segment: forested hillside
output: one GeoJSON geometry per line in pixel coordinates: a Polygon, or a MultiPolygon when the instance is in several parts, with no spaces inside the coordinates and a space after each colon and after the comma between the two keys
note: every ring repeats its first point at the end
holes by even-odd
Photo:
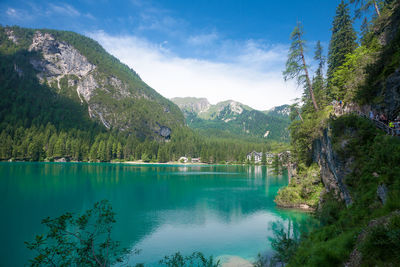
{"type": "Polygon", "coordinates": [[[185,126],[183,114],[175,104],[163,97],[143,82],[134,71],[109,54],[96,42],[91,39],[75,33],[62,31],[25,29],[17,27],[0,27],[0,160],[64,160],[82,161],[143,160],[147,162],[165,162],[178,159],[182,156],[195,157],[202,157],[203,162],[217,163],[222,162],[244,162],[246,154],[253,149],[258,151],[276,149],[280,146],[274,143],[263,143],[255,144],[248,141],[237,142],[225,139],[212,139],[199,136],[185,126]]]}
{"type": "Polygon", "coordinates": [[[400,264],[400,237],[399,233],[400,185],[399,173],[400,147],[399,138],[391,135],[396,133],[394,124],[400,114],[400,59],[400,5],[398,1],[342,1],[337,8],[332,27],[332,36],[329,46],[327,59],[323,58],[322,47],[318,42],[315,51],[315,58],[319,63],[319,67],[314,74],[310,73],[304,53],[306,45],[302,25],[298,23],[291,36],[292,42],[284,74],[285,79],[296,79],[304,89],[302,102],[291,106],[293,122],[290,127],[291,133],[291,142],[297,174],[291,181],[289,186],[279,191],[276,201],[280,206],[314,208],[320,226],[300,240],[290,233],[285,234],[287,249],[294,252],[291,256],[278,251],[273,260],[291,266],[396,266],[400,264]],[[359,39],[353,26],[353,20],[349,4],[354,4],[357,17],[365,17],[359,39]],[[324,62],[328,62],[327,75],[324,74],[324,62]],[[372,19],[368,19],[367,10],[374,13],[372,19]]]}
{"type": "MultiPolygon", "coordinates": [[[[173,129],[183,126],[183,116],[177,107],[144,83],[136,73],[110,55],[96,42],[88,38],[72,32],[48,30],[40,30],[24,29],[16,27],[2,27],[0,29],[3,85],[2,91],[5,97],[1,110],[13,110],[4,115],[0,120],[17,126],[20,122],[15,121],[10,117],[25,118],[18,113],[27,110],[31,116],[26,120],[36,119],[35,124],[46,125],[48,121],[53,124],[68,123],[81,127],[81,122],[74,122],[77,118],[68,116],[62,111],[64,117],[48,118],[53,113],[58,114],[58,111],[52,112],[46,103],[57,101],[61,99],[79,107],[83,114],[76,114],[79,119],[83,117],[89,117],[94,121],[108,129],[114,129],[131,133],[142,139],[159,136],[167,138],[161,134],[162,126],[173,129]],[[40,93],[46,91],[47,98],[42,100],[40,114],[29,105],[29,101],[39,106],[36,100],[40,93]],[[14,97],[25,97],[22,107],[17,105],[14,97]],[[21,90],[15,94],[11,94],[16,87],[21,90]]],[[[76,108],[68,108],[61,104],[52,106],[75,112],[76,108]]]]}
{"type": "Polygon", "coordinates": [[[237,139],[252,140],[258,142],[267,141],[271,140],[281,142],[289,142],[289,134],[288,127],[290,122],[288,105],[280,106],[264,112],[259,111],[235,101],[229,100],[212,105],[205,98],[195,98],[190,97],[186,98],[176,98],[170,99],[180,107],[186,118],[187,125],[201,134],[208,136],[232,138],[237,139]]]}

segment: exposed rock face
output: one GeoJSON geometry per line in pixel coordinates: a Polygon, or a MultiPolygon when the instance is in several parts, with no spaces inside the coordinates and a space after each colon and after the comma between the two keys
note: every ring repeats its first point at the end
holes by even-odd
{"type": "MultiPolygon", "coordinates": [[[[36,75],[42,83],[47,82],[49,86],[54,87],[59,90],[65,90],[66,88],[62,88],[61,81],[67,79],[67,90],[75,90],[82,104],[88,105],[88,112],[90,117],[99,121],[108,129],[115,127],[120,130],[124,131],[130,128],[129,122],[123,121],[120,117],[116,115],[112,107],[95,98],[99,93],[115,100],[128,99],[134,100],[139,98],[150,99],[150,97],[141,92],[134,94],[127,84],[113,76],[106,76],[97,70],[97,66],[93,64],[75,48],[66,42],[60,41],[50,34],[36,31],[29,49],[38,53],[42,56],[31,58],[30,62],[35,69],[40,72],[36,75]]],[[[164,125],[158,129],[155,124],[150,131],[159,133],[163,138],[169,138],[172,130],[164,125]]],[[[208,103],[199,102],[199,109],[204,109],[208,103]]],[[[166,113],[170,112],[169,107],[163,107],[166,113]]],[[[129,119],[136,114],[125,114],[129,119]]],[[[9,32],[9,38],[16,39],[12,37],[12,32],[9,32]]],[[[147,126],[151,129],[151,124],[147,126]]]]}
{"type": "Polygon", "coordinates": [[[5,32],[8,37],[8,39],[12,41],[13,43],[18,45],[19,44],[18,39],[15,35],[13,30],[9,29],[6,29],[5,32]]]}
{"type": "Polygon", "coordinates": [[[232,112],[237,114],[241,114],[243,112],[243,108],[242,108],[240,103],[233,101],[229,104],[229,105],[232,112]]]}
{"type": "Polygon", "coordinates": [[[171,99],[171,100],[178,105],[181,110],[187,113],[189,112],[194,113],[199,113],[207,111],[211,105],[210,104],[206,98],[201,98],[187,97],[183,98],[178,97],[171,99]]]}
{"type": "Polygon", "coordinates": [[[72,74],[81,77],[85,76],[96,67],[92,64],[74,48],[65,42],[56,41],[54,37],[50,34],[37,31],[34,36],[28,51],[36,51],[41,52],[45,61],[38,62],[49,77],[61,75],[72,74]]]}
{"type": "MultiPolygon", "coordinates": [[[[41,82],[48,81],[50,86],[53,81],[57,81],[57,86],[61,91],[60,80],[67,75],[73,75],[78,79],[76,91],[81,101],[85,100],[88,104],[95,91],[99,86],[94,78],[93,71],[95,70],[96,66],[92,64],[72,46],[64,42],[57,41],[51,34],[37,31],[34,36],[28,51],[35,51],[40,53],[44,57],[41,59],[31,58],[31,63],[35,69],[39,71],[38,77],[41,82]]],[[[70,81],[67,82],[70,84],[75,84],[70,81]]]]}
{"type": "Polygon", "coordinates": [[[351,159],[345,162],[341,161],[337,155],[333,150],[330,136],[329,135],[329,129],[325,129],[321,138],[314,140],[313,147],[313,161],[319,163],[322,181],[325,187],[326,191],[335,193],[333,194],[340,199],[345,201],[346,205],[350,205],[352,201],[351,197],[347,188],[343,181],[345,176],[350,173],[350,169],[351,159]]]}
{"type": "MultiPolygon", "coordinates": [[[[393,120],[395,118],[399,115],[400,109],[400,69],[396,63],[392,73],[385,73],[389,70],[382,68],[382,75],[376,74],[372,77],[379,79],[374,82],[374,87],[379,89],[376,96],[380,99],[379,103],[373,103],[372,109],[377,111],[386,113],[389,119],[393,120]]],[[[379,36],[380,43],[384,46],[398,42],[400,31],[400,1],[393,1],[392,6],[392,12],[394,13],[389,16],[382,16],[374,29],[375,34],[379,36]]],[[[393,64],[397,60],[395,59],[397,52],[391,51],[392,56],[387,58],[386,62],[378,64],[385,65],[393,64]]]]}
{"type": "Polygon", "coordinates": [[[387,199],[388,189],[385,184],[382,184],[378,186],[377,191],[377,195],[382,204],[385,204],[387,199]]]}
{"type": "MultiPolygon", "coordinates": [[[[141,139],[149,138],[159,140],[168,136],[174,131],[184,125],[184,118],[182,113],[176,105],[169,101],[144,82],[136,72],[105,51],[96,41],[81,35],[71,32],[51,30],[39,30],[25,29],[18,27],[4,27],[0,26],[1,43],[3,52],[9,49],[13,52],[6,57],[11,59],[6,63],[13,64],[14,73],[22,78],[28,78],[34,82],[39,91],[49,97],[49,101],[55,100],[66,107],[57,107],[72,115],[68,121],[73,121],[71,125],[77,122],[76,127],[83,128],[87,126],[86,122],[90,118],[109,129],[124,131],[141,139]],[[166,127],[161,129],[157,123],[166,127]]],[[[29,97],[35,102],[35,92],[27,85],[20,90],[29,90],[29,97]]],[[[26,85],[20,78],[19,82],[26,85]]]]}
{"type": "Polygon", "coordinates": [[[385,91],[384,100],[383,106],[384,106],[390,119],[394,119],[397,115],[400,109],[400,68],[398,68],[395,72],[390,75],[385,81],[383,86],[384,86],[385,91]]]}
{"type": "Polygon", "coordinates": [[[158,134],[166,139],[170,139],[171,132],[172,132],[170,128],[165,126],[163,126],[157,123],[158,124],[160,128],[158,132],[157,132],[158,134]]]}

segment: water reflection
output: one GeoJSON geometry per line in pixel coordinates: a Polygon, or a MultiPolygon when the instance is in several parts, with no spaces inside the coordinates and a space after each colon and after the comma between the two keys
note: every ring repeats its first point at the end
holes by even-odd
{"type": "Polygon", "coordinates": [[[178,249],[182,252],[202,251],[207,254],[220,255],[237,255],[241,257],[254,258],[260,250],[270,249],[267,238],[273,234],[268,225],[275,221],[291,220],[297,217],[307,219],[307,215],[276,209],[273,199],[278,189],[287,183],[287,175],[276,176],[269,174],[268,168],[260,166],[211,166],[149,165],[143,166],[120,164],[43,163],[0,163],[0,188],[1,212],[8,215],[8,220],[0,220],[0,234],[9,246],[1,251],[0,259],[5,266],[23,265],[29,255],[22,242],[32,239],[34,235],[44,230],[39,221],[46,216],[58,216],[66,211],[81,212],[92,207],[95,202],[104,199],[109,199],[116,213],[117,224],[114,229],[114,239],[122,241],[122,246],[142,249],[142,253],[131,260],[158,260],[170,252],[174,254],[178,249]]]}

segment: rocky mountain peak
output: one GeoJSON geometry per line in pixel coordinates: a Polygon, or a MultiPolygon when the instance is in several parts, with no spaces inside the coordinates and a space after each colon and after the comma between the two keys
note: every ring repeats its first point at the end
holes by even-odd
{"type": "Polygon", "coordinates": [[[106,128],[123,131],[136,134],[140,138],[154,137],[167,139],[176,128],[184,125],[184,119],[178,107],[163,97],[141,80],[139,76],[131,69],[109,54],[95,41],[84,36],[71,32],[52,30],[35,30],[16,27],[0,27],[0,34],[3,40],[7,39],[13,42],[5,42],[6,47],[3,49],[11,48],[15,51],[26,50],[22,57],[14,59],[13,68],[19,77],[35,75],[38,81],[38,88],[44,91],[52,92],[53,96],[65,99],[67,103],[73,105],[78,104],[82,110],[87,110],[86,115],[101,124],[106,128]]]}
{"type": "Polygon", "coordinates": [[[185,97],[175,97],[177,98],[172,98],[171,101],[172,101],[180,107],[180,109],[186,112],[198,114],[206,111],[210,108],[211,104],[210,105],[209,101],[205,98],[185,97]]]}

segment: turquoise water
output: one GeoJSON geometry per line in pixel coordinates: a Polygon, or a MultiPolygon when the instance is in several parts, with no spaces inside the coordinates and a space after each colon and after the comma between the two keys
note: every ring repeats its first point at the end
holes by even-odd
{"type": "Polygon", "coordinates": [[[200,251],[207,255],[226,259],[230,256],[238,256],[248,260],[254,260],[259,252],[271,253],[270,240],[273,236],[273,228],[275,224],[292,225],[302,227],[308,224],[308,215],[303,213],[277,209],[273,200],[279,188],[287,184],[287,175],[273,176],[265,167],[231,166],[134,165],[122,164],[48,163],[0,163],[0,193],[1,207],[0,234],[2,241],[2,248],[0,252],[0,266],[23,266],[32,255],[25,247],[24,241],[32,241],[35,235],[41,233],[46,229],[40,223],[42,219],[48,216],[58,216],[67,211],[80,213],[92,207],[94,203],[103,199],[109,199],[117,216],[117,222],[114,228],[114,239],[121,241],[123,247],[142,249],[140,254],[132,256],[130,263],[143,262],[153,266],[164,256],[179,251],[183,254],[190,254],[195,251],[200,251]]]}

